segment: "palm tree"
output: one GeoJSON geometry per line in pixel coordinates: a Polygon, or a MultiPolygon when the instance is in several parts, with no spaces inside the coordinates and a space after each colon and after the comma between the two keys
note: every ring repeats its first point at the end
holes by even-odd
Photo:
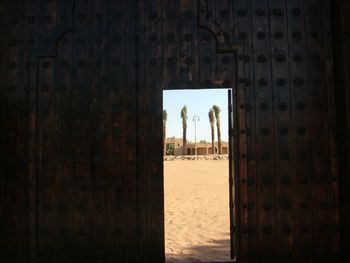
{"type": "Polygon", "coordinates": [[[213,110],[215,115],[216,121],[217,132],[218,140],[218,153],[221,154],[222,154],[221,143],[222,145],[221,138],[220,121],[220,114],[221,110],[217,105],[213,105],[213,110]]]}
{"type": "Polygon", "coordinates": [[[166,129],[167,115],[167,111],[165,110],[163,110],[163,149],[164,147],[163,151],[164,149],[163,155],[166,155],[166,129]]]}
{"type": "Polygon", "coordinates": [[[212,154],[215,154],[215,120],[214,111],[212,107],[211,109],[210,109],[208,114],[211,128],[211,132],[212,146],[212,154]]]}
{"type": "Polygon", "coordinates": [[[187,124],[187,107],[185,104],[181,110],[181,114],[183,130],[183,155],[187,154],[186,153],[186,143],[187,139],[186,141],[187,124]]]}

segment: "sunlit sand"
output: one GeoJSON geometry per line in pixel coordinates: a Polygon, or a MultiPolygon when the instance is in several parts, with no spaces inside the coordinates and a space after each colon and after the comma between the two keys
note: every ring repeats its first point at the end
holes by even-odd
{"type": "Polygon", "coordinates": [[[167,261],[180,261],[229,260],[230,256],[229,207],[229,195],[228,160],[176,160],[176,161],[164,161],[165,199],[165,234],[166,256],[167,261]]]}

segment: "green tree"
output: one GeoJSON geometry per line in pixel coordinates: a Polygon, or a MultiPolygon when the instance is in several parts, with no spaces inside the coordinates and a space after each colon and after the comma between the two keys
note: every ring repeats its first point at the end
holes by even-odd
{"type": "Polygon", "coordinates": [[[210,123],[211,131],[212,150],[212,154],[215,154],[215,120],[214,111],[212,107],[209,111],[208,115],[210,123]]]}
{"type": "Polygon", "coordinates": [[[165,110],[163,110],[163,146],[164,150],[163,154],[165,155],[167,154],[166,151],[166,129],[167,115],[167,111],[165,110]]]}
{"type": "Polygon", "coordinates": [[[222,154],[222,145],[221,136],[220,119],[220,115],[221,109],[217,105],[213,105],[213,109],[216,121],[217,132],[218,142],[218,153],[221,154],[222,154]]]}
{"type": "Polygon", "coordinates": [[[166,155],[174,155],[174,144],[168,144],[167,147],[166,151],[166,155]]]}
{"type": "Polygon", "coordinates": [[[187,128],[187,118],[188,120],[187,113],[187,107],[185,104],[181,110],[181,114],[183,130],[183,155],[187,154],[186,153],[186,146],[187,138],[186,140],[187,128]]]}

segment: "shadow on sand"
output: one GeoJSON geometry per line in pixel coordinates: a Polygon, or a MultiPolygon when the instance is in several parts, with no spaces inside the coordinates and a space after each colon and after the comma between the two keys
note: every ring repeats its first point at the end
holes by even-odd
{"type": "Polygon", "coordinates": [[[181,262],[191,263],[194,262],[230,262],[230,239],[224,239],[222,240],[213,240],[211,244],[201,245],[189,247],[187,253],[175,254],[167,254],[166,257],[167,258],[166,263],[181,262]]]}

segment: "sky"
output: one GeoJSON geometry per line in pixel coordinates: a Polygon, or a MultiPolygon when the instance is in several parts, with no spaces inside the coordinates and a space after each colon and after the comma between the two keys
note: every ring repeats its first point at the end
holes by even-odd
{"type": "MultiPolygon", "coordinates": [[[[218,105],[221,109],[221,115],[220,113],[222,141],[228,141],[228,97],[226,89],[206,89],[202,90],[171,90],[163,91],[163,107],[167,112],[168,116],[167,120],[166,135],[167,138],[175,136],[177,138],[182,138],[182,120],[180,116],[181,109],[185,104],[187,107],[188,114],[187,140],[194,142],[195,138],[195,130],[193,118],[194,115],[199,116],[200,119],[196,126],[197,142],[204,140],[211,142],[211,132],[208,112],[213,105],[218,105]]],[[[217,141],[217,133],[215,127],[215,141],[217,141]]]]}

